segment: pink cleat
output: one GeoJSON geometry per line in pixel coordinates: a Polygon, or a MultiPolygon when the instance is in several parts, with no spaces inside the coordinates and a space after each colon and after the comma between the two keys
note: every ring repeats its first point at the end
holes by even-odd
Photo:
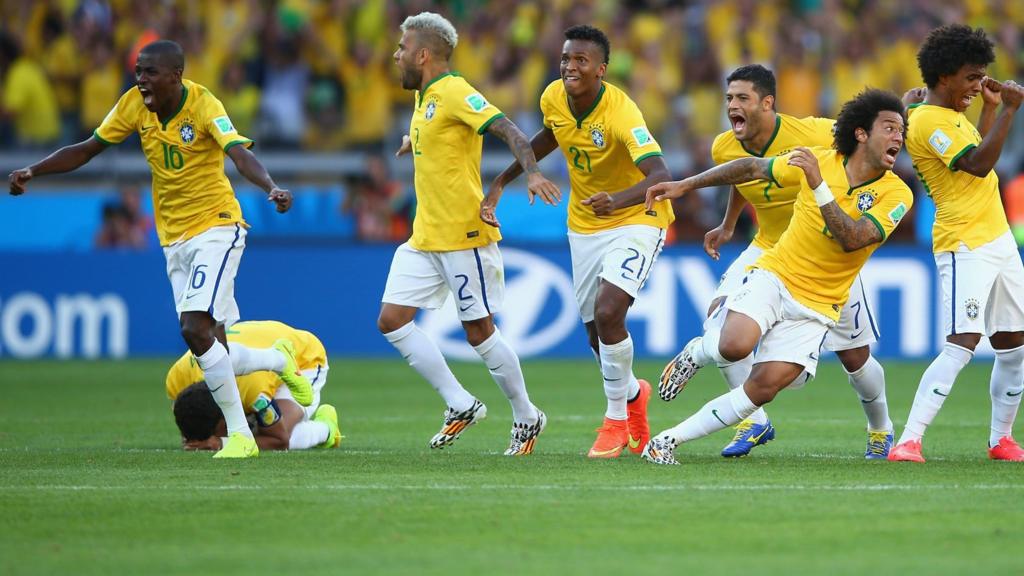
{"type": "Polygon", "coordinates": [[[999,441],[997,445],[988,449],[989,458],[993,460],[1012,461],[1024,461],[1024,449],[1010,436],[1003,436],[999,441]]]}
{"type": "Polygon", "coordinates": [[[921,440],[910,440],[893,447],[886,458],[890,461],[907,461],[921,463],[926,462],[921,452],[922,448],[921,440]]]}

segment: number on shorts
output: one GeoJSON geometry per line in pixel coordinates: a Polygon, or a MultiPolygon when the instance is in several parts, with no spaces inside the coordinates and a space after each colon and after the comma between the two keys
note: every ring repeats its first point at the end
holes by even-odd
{"type": "MultiPolygon", "coordinates": [[[[646,266],[646,258],[643,254],[642,256],[636,249],[631,248],[627,249],[634,254],[625,260],[621,264],[622,269],[628,272],[637,279],[640,280],[645,264],[646,266]],[[638,259],[640,257],[641,262],[638,270],[634,271],[629,264],[634,260],[638,259]]],[[[623,274],[624,278],[627,275],[623,274]]]]}
{"type": "Polygon", "coordinates": [[[205,272],[201,271],[208,266],[204,264],[201,264],[194,267],[190,284],[192,289],[199,289],[205,284],[206,276],[205,272]]]}
{"type": "Polygon", "coordinates": [[[857,301],[859,302],[854,303],[851,307],[856,309],[854,316],[854,323],[855,321],[854,329],[855,331],[859,329],[859,315],[861,308],[861,302],[857,301]]]}
{"type": "Polygon", "coordinates": [[[471,300],[474,298],[470,295],[463,294],[468,284],[469,280],[469,275],[459,274],[454,277],[462,280],[462,283],[457,292],[457,297],[461,300],[471,300]]]}

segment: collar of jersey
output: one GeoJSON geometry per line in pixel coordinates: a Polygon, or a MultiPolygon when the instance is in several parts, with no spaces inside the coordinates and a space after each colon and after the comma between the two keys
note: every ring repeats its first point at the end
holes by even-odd
{"type": "Polygon", "coordinates": [[[577,128],[582,128],[582,121],[594,111],[602,99],[606,87],[603,81],[602,82],[601,87],[598,93],[590,107],[582,113],[582,115],[577,116],[573,110],[571,104],[568,93],[566,96],[566,100],[570,113],[572,114],[576,121],[577,128]]]}
{"type": "MultiPolygon", "coordinates": [[[[874,178],[864,182],[855,186],[850,186],[847,193],[848,196],[852,195],[853,191],[859,188],[864,187],[877,181],[885,176],[886,171],[883,171],[880,175],[874,178]]],[[[842,165],[843,163],[844,171],[848,161],[848,157],[843,156],[842,165]]]]}
{"type": "Polygon", "coordinates": [[[773,143],[779,132],[782,119],[780,114],[776,114],[776,122],[774,130],[770,138],[760,152],[755,152],[748,149],[744,143],[740,142],[742,148],[748,153],[754,156],[763,158],[765,154],[773,143]]]}
{"type": "Polygon", "coordinates": [[[174,113],[165,121],[161,121],[162,126],[162,130],[166,130],[167,124],[177,116],[183,108],[187,99],[188,95],[188,87],[182,82],[182,97],[178,107],[174,113]]]}
{"type": "Polygon", "coordinates": [[[449,71],[450,72],[445,72],[435,77],[429,81],[419,93],[419,101],[417,104],[417,109],[422,103],[423,97],[427,91],[433,84],[442,79],[449,76],[458,76],[458,73],[449,71]]]}

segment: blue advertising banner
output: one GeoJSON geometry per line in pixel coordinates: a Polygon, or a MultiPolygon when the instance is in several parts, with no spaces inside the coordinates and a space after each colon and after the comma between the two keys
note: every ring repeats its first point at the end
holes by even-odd
{"type": "MultiPolygon", "coordinates": [[[[184,350],[160,251],[137,253],[105,252],[71,253],[0,253],[0,269],[6,270],[0,285],[0,357],[31,358],[112,357],[174,355],[184,350]]],[[[236,296],[244,319],[276,319],[316,333],[334,356],[390,356],[396,353],[377,331],[376,320],[394,246],[278,247],[259,245],[246,248],[236,284],[236,296]]],[[[590,357],[585,333],[578,319],[567,247],[502,247],[506,270],[506,297],[498,319],[503,332],[522,357],[590,357]]],[[[943,339],[935,266],[930,250],[913,247],[885,246],[870,261],[862,273],[882,339],[875,352],[881,358],[927,358],[936,354],[943,339]]],[[[718,262],[710,260],[698,246],[667,247],[650,273],[646,286],[629,313],[629,324],[638,356],[663,358],[673,355],[699,330],[719,277],[741,246],[727,248],[718,262]]],[[[451,358],[477,358],[464,339],[451,298],[442,309],[423,313],[417,320],[451,358]]]]}

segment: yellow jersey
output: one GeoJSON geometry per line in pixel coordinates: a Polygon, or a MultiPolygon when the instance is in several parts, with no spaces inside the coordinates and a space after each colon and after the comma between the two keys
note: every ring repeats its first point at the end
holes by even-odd
{"type": "MultiPolygon", "coordinates": [[[[247,321],[234,324],[227,331],[228,343],[237,342],[253,348],[270,348],[278,338],[289,338],[294,345],[296,362],[300,370],[313,370],[327,367],[327,356],[323,345],[312,333],[296,329],[277,321],[247,321]]],[[[261,393],[272,399],[282,382],[277,374],[269,371],[260,371],[236,377],[245,413],[254,413],[254,405],[261,393]]],[[[173,400],[187,387],[203,381],[203,373],[191,352],[187,352],[175,362],[168,373],[165,386],[168,397],[173,400]]]]}
{"type": "MultiPolygon", "coordinates": [[[[776,124],[772,135],[762,151],[750,150],[736,138],[731,130],[718,135],[714,141],[711,152],[713,163],[718,164],[745,157],[772,157],[787,154],[797,147],[831,147],[835,120],[813,117],[797,118],[784,114],[776,114],[776,124]]],[[[794,203],[801,188],[800,184],[781,188],[773,181],[756,180],[737,185],[737,189],[754,208],[757,216],[758,231],[751,243],[765,251],[775,245],[788,225],[792,216],[794,203]]]]}
{"type": "Polygon", "coordinates": [[[480,170],[483,135],[492,122],[505,115],[492,105],[463,78],[453,73],[445,73],[431,80],[422,91],[415,91],[415,107],[409,128],[414,164],[414,182],[417,205],[409,246],[422,251],[454,251],[484,246],[502,239],[498,229],[484,223],[480,218],[480,204],[483,198],[480,170]]]}
{"type": "Polygon", "coordinates": [[[237,132],[219,100],[203,86],[183,79],[183,95],[178,111],[170,118],[163,122],[145,107],[140,91],[135,86],[123,94],[94,133],[96,139],[107,145],[120,143],[133,132],[139,132],[142,148],[152,172],[152,190],[155,222],[160,244],[165,246],[191,238],[214,226],[243,223],[241,209],[224,171],[224,157],[228,149],[239,144],[249,147],[253,142],[237,132]]]}
{"type": "Polygon", "coordinates": [[[998,177],[994,169],[981,179],[954,167],[959,158],[982,142],[981,136],[973,124],[960,112],[940,106],[921,104],[910,107],[909,114],[912,119],[908,124],[906,146],[918,176],[935,203],[936,211],[933,229],[933,252],[956,251],[961,242],[972,250],[997,238],[1009,230],[999,191],[998,177]]]}
{"type": "MultiPolygon", "coordinates": [[[[791,221],[774,247],[763,253],[753,266],[770,271],[780,279],[798,302],[834,320],[838,320],[843,306],[848,298],[850,286],[869,257],[882,243],[875,243],[852,252],[845,252],[829,231],[802,170],[788,164],[789,155],[772,158],[770,166],[771,177],[779,187],[800,186],[791,221]]],[[[821,175],[832,191],[840,208],[853,219],[868,218],[881,232],[883,243],[913,205],[913,194],[907,185],[890,170],[877,179],[851,186],[845,171],[845,158],[832,149],[812,148],[812,152],[818,159],[821,175]]]]}
{"type": "Polygon", "coordinates": [[[648,157],[662,156],[661,148],[649,131],[638,107],[623,91],[611,84],[604,82],[591,108],[575,115],[569,105],[568,97],[561,79],[549,84],[541,96],[540,103],[544,126],[552,131],[566,159],[571,189],[568,207],[568,228],[574,232],[588,234],[628,225],[643,224],[665,229],[675,219],[671,204],[668,200],[657,202],[653,210],[647,211],[643,203],[616,210],[613,214],[603,217],[596,216],[589,206],[582,205],[581,201],[599,192],[618,193],[632,187],[646,177],[636,165],[648,157]]]}
{"type": "Polygon", "coordinates": [[[0,109],[5,109],[12,115],[17,139],[21,142],[29,144],[45,144],[55,140],[60,136],[60,121],[57,97],[44,69],[33,61],[23,57],[9,64],[6,74],[0,86],[0,109]]]}

